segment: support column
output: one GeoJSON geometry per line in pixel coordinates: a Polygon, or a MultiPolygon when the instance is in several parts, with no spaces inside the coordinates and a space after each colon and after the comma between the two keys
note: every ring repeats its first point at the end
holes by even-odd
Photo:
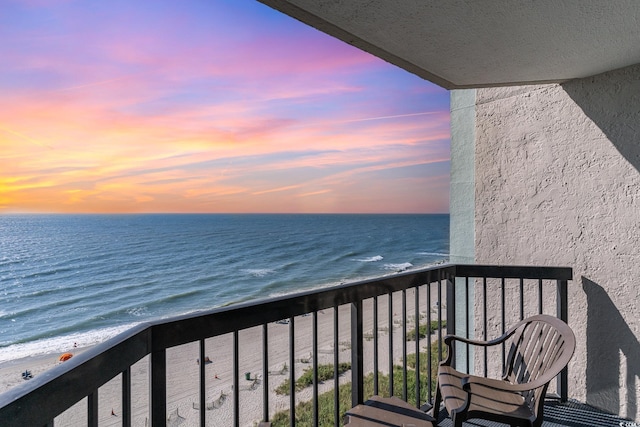
{"type": "MultiPolygon", "coordinates": [[[[450,105],[451,113],[451,171],[450,194],[450,262],[461,264],[471,264],[475,262],[475,114],[476,89],[451,91],[450,105]]],[[[454,288],[456,305],[455,310],[455,330],[447,325],[449,333],[465,336],[466,332],[467,320],[470,332],[474,330],[474,303],[475,297],[473,279],[470,279],[469,295],[465,291],[465,279],[456,279],[454,288]]],[[[467,365],[467,352],[457,351],[456,356],[456,366],[462,367],[467,365]]],[[[473,354],[469,353],[469,358],[473,361],[473,354]]],[[[473,362],[469,364],[473,373],[473,362]]]]}

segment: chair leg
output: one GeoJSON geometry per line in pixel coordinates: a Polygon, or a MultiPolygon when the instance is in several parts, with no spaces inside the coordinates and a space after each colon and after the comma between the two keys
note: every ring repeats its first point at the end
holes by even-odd
{"type": "Polygon", "coordinates": [[[462,425],[464,421],[464,417],[457,416],[457,414],[458,413],[454,412],[450,414],[452,421],[453,426],[456,427],[462,427],[462,425]]]}
{"type": "Polygon", "coordinates": [[[436,384],[436,394],[434,399],[433,410],[433,418],[434,418],[439,421],[439,416],[441,400],[442,400],[439,384],[436,384]]]}

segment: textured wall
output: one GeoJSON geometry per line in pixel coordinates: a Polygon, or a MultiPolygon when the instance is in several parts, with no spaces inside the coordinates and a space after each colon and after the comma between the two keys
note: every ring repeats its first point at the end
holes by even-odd
{"type": "Polygon", "coordinates": [[[574,267],[574,278],[569,287],[569,322],[576,334],[578,346],[570,368],[570,396],[598,407],[640,420],[640,317],[640,132],[640,65],[560,85],[528,86],[478,90],[476,101],[476,193],[475,229],[476,263],[553,265],[574,267]]]}

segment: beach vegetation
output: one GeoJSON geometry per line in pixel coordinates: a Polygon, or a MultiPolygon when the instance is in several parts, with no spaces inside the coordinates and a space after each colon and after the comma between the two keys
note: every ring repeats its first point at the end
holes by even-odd
{"type": "MultiPolygon", "coordinates": [[[[431,373],[431,389],[432,393],[435,393],[437,377],[437,370],[440,361],[438,343],[436,342],[432,342],[430,352],[431,352],[430,371],[428,368],[429,357],[427,352],[425,351],[420,352],[419,359],[420,368],[419,369],[421,378],[427,378],[431,373]]],[[[416,370],[416,353],[407,354],[407,366],[413,370],[416,370]]],[[[442,359],[447,357],[447,346],[441,346],[440,349],[442,352],[442,359]]]]}
{"type": "MultiPolygon", "coordinates": [[[[296,381],[295,389],[298,391],[302,390],[307,387],[313,385],[313,369],[308,367],[296,381]]],[[[328,380],[334,378],[334,364],[323,364],[318,366],[318,382],[320,383],[328,380]]],[[[290,388],[290,380],[286,378],[275,390],[276,393],[280,395],[288,395],[290,388]]],[[[338,365],[338,374],[339,376],[352,368],[350,362],[343,362],[338,365]]]]}
{"type": "MultiPolygon", "coordinates": [[[[318,425],[323,426],[334,426],[334,389],[318,395],[318,425]]],[[[295,414],[295,425],[313,425],[313,401],[307,401],[296,405],[295,414]]],[[[340,419],[342,420],[347,410],[351,408],[351,383],[347,383],[339,387],[339,397],[340,419]]],[[[271,420],[273,427],[281,426],[282,427],[289,426],[289,411],[285,410],[275,414],[271,420]]],[[[402,366],[394,366],[394,395],[402,395],[402,366]]],[[[378,376],[379,395],[384,396],[389,396],[389,376],[381,373],[378,376]]],[[[408,399],[411,402],[415,402],[415,376],[407,375],[408,399]]],[[[369,373],[364,380],[364,390],[365,396],[369,396],[373,395],[373,373],[369,373]]],[[[426,397],[426,385],[423,384],[423,389],[421,399],[423,402],[426,397]]]]}
{"type": "MultiPolygon", "coordinates": [[[[440,328],[446,328],[446,320],[441,323],[436,320],[432,320],[429,325],[425,324],[420,324],[417,331],[418,339],[422,339],[427,337],[427,335],[432,333],[436,331],[440,328]]],[[[407,333],[406,340],[409,341],[416,341],[416,327],[407,333]]]]}
{"type": "MultiPolygon", "coordinates": [[[[334,389],[318,395],[318,424],[322,426],[334,426],[334,389]]],[[[411,405],[416,405],[415,355],[408,355],[407,360],[408,370],[407,375],[407,400],[411,405]]],[[[313,425],[313,401],[307,401],[296,405],[295,412],[295,425],[313,425]]],[[[428,400],[427,363],[427,352],[420,352],[420,402],[424,403],[428,400]]],[[[351,408],[351,382],[340,386],[338,391],[339,395],[340,421],[344,418],[345,412],[351,408]]],[[[393,392],[394,396],[402,396],[403,390],[403,367],[395,364],[394,371],[393,392]]],[[[431,393],[435,392],[438,358],[438,343],[434,341],[431,345],[432,358],[431,383],[431,393]]],[[[271,420],[273,427],[289,426],[289,410],[276,412],[271,420]]],[[[378,373],[378,396],[389,397],[389,375],[378,373]]],[[[374,395],[374,379],[373,372],[364,377],[364,396],[370,396],[374,395]]],[[[446,357],[446,349],[443,347],[443,357],[446,357]]]]}

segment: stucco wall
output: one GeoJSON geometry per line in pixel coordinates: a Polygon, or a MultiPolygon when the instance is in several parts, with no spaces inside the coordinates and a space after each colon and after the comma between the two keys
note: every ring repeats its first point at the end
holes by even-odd
{"type": "Polygon", "coordinates": [[[574,278],[569,287],[569,322],[576,334],[578,346],[570,368],[569,392],[571,397],[633,419],[640,419],[640,291],[640,65],[559,85],[530,86],[476,90],[475,207],[475,253],[477,263],[556,265],[574,267],[574,278]]]}

